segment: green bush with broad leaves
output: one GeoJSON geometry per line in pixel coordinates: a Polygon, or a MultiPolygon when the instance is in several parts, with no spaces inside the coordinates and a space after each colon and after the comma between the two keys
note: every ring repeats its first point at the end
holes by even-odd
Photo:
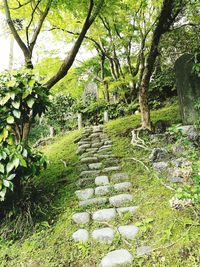
{"type": "Polygon", "coordinates": [[[46,111],[49,104],[49,91],[38,81],[38,77],[28,70],[20,70],[22,71],[5,72],[0,75],[0,152],[0,200],[4,200],[8,189],[13,190],[16,184],[21,184],[23,180],[39,173],[42,168],[46,166],[47,162],[43,154],[32,149],[28,144],[29,133],[32,124],[37,115],[41,116],[46,111]]]}

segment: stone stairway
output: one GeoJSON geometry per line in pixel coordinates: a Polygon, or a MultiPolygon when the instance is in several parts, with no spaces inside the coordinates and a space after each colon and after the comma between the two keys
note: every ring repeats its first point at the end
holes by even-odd
{"type": "MultiPolygon", "coordinates": [[[[112,244],[113,241],[116,234],[120,235],[122,239],[133,240],[139,231],[138,227],[131,224],[129,225],[116,225],[112,227],[117,220],[126,213],[134,214],[138,207],[133,205],[132,186],[127,173],[123,173],[119,164],[119,160],[112,154],[112,143],[108,138],[102,126],[92,126],[85,129],[80,140],[77,140],[78,148],[76,153],[80,156],[81,168],[80,178],[77,182],[78,189],[75,193],[79,203],[79,208],[82,212],[73,213],[72,220],[77,226],[77,231],[73,233],[72,237],[75,241],[88,242],[88,241],[108,244],[112,244]],[[96,224],[100,226],[90,232],[87,230],[87,226],[92,223],[96,224]],[[104,223],[109,223],[107,227],[101,227],[104,223]]],[[[119,249],[110,252],[102,258],[100,265],[102,267],[130,266],[134,256],[126,249],[119,249]]]]}

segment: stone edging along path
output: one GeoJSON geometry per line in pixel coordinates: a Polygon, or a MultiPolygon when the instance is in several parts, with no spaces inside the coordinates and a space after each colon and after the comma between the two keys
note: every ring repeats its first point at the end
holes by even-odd
{"type": "MultiPolygon", "coordinates": [[[[79,140],[76,140],[78,146],[77,153],[80,157],[82,171],[80,174],[80,178],[77,182],[77,186],[79,189],[75,192],[76,196],[79,201],[79,205],[84,211],[73,214],[72,221],[79,226],[87,225],[92,222],[96,223],[101,223],[109,222],[109,227],[104,227],[102,228],[100,224],[99,228],[95,229],[91,232],[83,228],[79,228],[76,232],[74,232],[72,237],[74,241],[88,242],[91,238],[96,242],[108,244],[112,244],[116,231],[123,238],[129,240],[133,240],[139,231],[139,228],[133,225],[118,225],[116,230],[112,228],[110,222],[113,222],[119,216],[127,212],[133,214],[138,208],[138,206],[132,206],[133,198],[130,192],[132,186],[127,173],[123,173],[119,164],[119,160],[111,153],[112,143],[104,131],[103,126],[99,125],[100,126],[87,127],[79,140]],[[89,207],[95,207],[98,206],[95,212],[89,212],[89,207]],[[90,186],[95,183],[95,188],[90,186]],[[107,203],[109,208],[104,208],[107,203]],[[99,208],[102,204],[103,208],[99,208]]],[[[133,255],[127,250],[122,248],[108,253],[102,259],[100,263],[100,267],[131,266],[133,255]]]]}

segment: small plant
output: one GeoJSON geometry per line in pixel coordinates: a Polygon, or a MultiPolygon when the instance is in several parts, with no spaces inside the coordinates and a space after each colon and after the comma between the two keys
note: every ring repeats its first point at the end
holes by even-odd
{"type": "Polygon", "coordinates": [[[18,72],[5,72],[0,77],[0,119],[1,123],[0,128],[0,200],[4,200],[8,188],[13,191],[14,187],[16,187],[19,195],[21,182],[22,178],[27,178],[33,175],[38,174],[41,169],[46,166],[46,158],[39,152],[34,152],[28,144],[29,133],[32,123],[37,115],[41,116],[46,110],[49,103],[49,94],[46,88],[36,80],[39,79],[30,71],[20,71],[18,72]]]}

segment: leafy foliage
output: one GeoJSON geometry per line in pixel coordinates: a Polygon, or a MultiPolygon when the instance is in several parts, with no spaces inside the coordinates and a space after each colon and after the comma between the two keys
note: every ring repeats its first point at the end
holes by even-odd
{"type": "Polygon", "coordinates": [[[49,103],[48,92],[36,79],[33,73],[29,71],[21,71],[12,73],[6,72],[0,76],[1,91],[0,89],[0,118],[1,122],[0,129],[0,199],[3,201],[8,187],[12,191],[14,183],[20,179],[29,177],[35,174],[38,174],[40,169],[46,166],[46,158],[39,152],[34,152],[28,145],[28,136],[30,127],[32,122],[37,115],[41,116],[46,110],[47,106],[49,103]]]}

